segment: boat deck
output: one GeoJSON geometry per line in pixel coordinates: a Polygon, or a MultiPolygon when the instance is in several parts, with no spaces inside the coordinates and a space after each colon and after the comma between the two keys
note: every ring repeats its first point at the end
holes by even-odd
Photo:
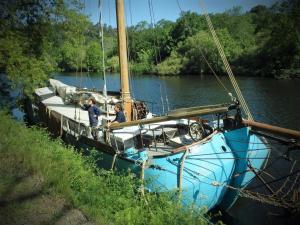
{"type": "MultiPolygon", "coordinates": [[[[188,124],[188,119],[181,119],[179,120],[173,120],[145,125],[141,127],[137,125],[114,130],[110,134],[110,144],[118,150],[123,151],[123,150],[136,145],[137,138],[140,139],[141,148],[147,149],[149,156],[165,155],[170,153],[173,150],[180,146],[191,143],[191,139],[186,135],[178,134],[177,124],[188,124]]],[[[61,97],[54,95],[53,89],[49,88],[43,88],[35,90],[38,96],[42,96],[49,95],[41,102],[46,106],[48,113],[53,113],[58,115],[56,116],[63,121],[62,129],[73,134],[74,136],[85,135],[92,140],[91,131],[89,128],[89,121],[88,112],[72,104],[65,103],[61,97]],[[78,130],[77,122],[84,126],[78,130]]],[[[99,127],[101,127],[105,121],[115,119],[114,115],[108,117],[102,114],[99,118],[99,127]]],[[[99,131],[99,141],[104,142],[101,131],[99,131]]]]}
{"type": "Polygon", "coordinates": [[[163,155],[171,153],[172,150],[174,150],[174,147],[169,145],[167,145],[163,143],[157,143],[156,146],[151,146],[146,150],[148,150],[148,154],[151,158],[151,156],[163,155]]]}
{"type": "MultiPolygon", "coordinates": [[[[42,102],[46,107],[49,112],[53,111],[60,115],[64,117],[72,120],[76,122],[84,124],[85,126],[89,126],[89,120],[88,113],[87,111],[82,109],[78,106],[72,105],[74,104],[69,104],[65,103],[61,97],[56,95],[45,99],[42,102]]],[[[51,88],[45,87],[47,88],[41,88],[36,90],[36,94],[39,96],[54,94],[53,90],[51,88]]],[[[99,120],[100,124],[98,125],[101,125],[102,119],[101,117],[106,117],[106,115],[102,115],[104,116],[100,116],[99,120]]],[[[113,115],[109,116],[110,121],[111,120],[115,118],[115,117],[116,116],[113,115]]]]}

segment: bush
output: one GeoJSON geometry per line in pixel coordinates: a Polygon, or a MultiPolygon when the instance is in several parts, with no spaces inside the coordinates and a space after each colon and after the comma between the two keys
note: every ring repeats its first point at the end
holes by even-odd
{"type": "Polygon", "coordinates": [[[110,58],[107,61],[107,70],[111,72],[115,72],[119,71],[119,58],[118,56],[114,56],[110,58]]]}
{"type": "Polygon", "coordinates": [[[183,68],[182,64],[182,60],[180,56],[174,51],[173,51],[170,56],[166,60],[161,63],[157,65],[156,70],[157,68],[157,74],[162,75],[178,75],[182,69],[183,68]]]}

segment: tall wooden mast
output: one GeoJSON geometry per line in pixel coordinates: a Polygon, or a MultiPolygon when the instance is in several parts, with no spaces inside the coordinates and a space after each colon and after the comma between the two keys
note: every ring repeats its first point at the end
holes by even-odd
{"type": "Polygon", "coordinates": [[[126,36],[125,29],[125,25],[124,4],[124,0],[116,0],[116,7],[117,23],[118,35],[119,57],[120,70],[121,82],[121,87],[123,104],[124,110],[126,113],[126,117],[127,121],[131,121],[132,109],[132,102],[130,92],[129,83],[128,72],[127,51],[126,36]]]}

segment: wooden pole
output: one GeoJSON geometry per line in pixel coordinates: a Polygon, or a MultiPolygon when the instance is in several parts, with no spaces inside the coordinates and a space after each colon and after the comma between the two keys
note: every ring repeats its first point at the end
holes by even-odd
{"type": "Polygon", "coordinates": [[[243,124],[253,127],[259,130],[264,130],[273,133],[279,134],[285,136],[292,137],[298,139],[300,139],[300,131],[293,130],[276,126],[274,126],[267,124],[253,121],[247,120],[243,120],[243,124]]]}
{"type": "Polygon", "coordinates": [[[139,125],[149,124],[161,122],[168,121],[176,119],[189,118],[196,116],[218,113],[224,113],[228,111],[228,107],[218,107],[220,108],[206,109],[194,110],[190,112],[182,112],[170,115],[158,117],[154,117],[149,119],[135,120],[135,121],[112,124],[109,128],[112,130],[115,129],[119,129],[125,127],[139,125]]]}
{"type": "Polygon", "coordinates": [[[180,161],[179,167],[178,182],[179,195],[181,198],[182,194],[182,183],[183,177],[184,163],[187,156],[189,149],[188,151],[187,147],[180,161]]]}
{"type": "Polygon", "coordinates": [[[129,86],[128,70],[127,53],[127,47],[126,38],[125,25],[124,4],[124,0],[116,0],[116,6],[117,24],[118,36],[119,56],[120,72],[121,82],[121,86],[123,105],[127,121],[131,121],[132,111],[132,103],[129,86]]]}

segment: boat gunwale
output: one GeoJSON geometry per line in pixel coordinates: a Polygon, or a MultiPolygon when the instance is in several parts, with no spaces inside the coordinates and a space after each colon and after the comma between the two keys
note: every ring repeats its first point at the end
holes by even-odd
{"type": "MultiPolygon", "coordinates": [[[[179,154],[185,151],[188,151],[190,146],[191,147],[199,144],[203,144],[211,140],[213,136],[214,135],[220,132],[217,130],[215,130],[215,131],[205,138],[199,141],[189,145],[182,146],[173,150],[172,151],[165,154],[151,156],[151,158],[153,158],[154,159],[167,157],[179,154]]],[[[136,162],[136,160],[130,159],[125,157],[120,154],[119,154],[110,146],[103,143],[89,138],[81,135],[80,138],[83,138],[88,140],[92,142],[94,142],[95,145],[98,144],[105,146],[108,148],[112,149],[112,152],[111,150],[103,149],[95,149],[98,151],[102,151],[110,154],[111,155],[117,154],[117,157],[127,160],[127,161],[136,162]]]]}

